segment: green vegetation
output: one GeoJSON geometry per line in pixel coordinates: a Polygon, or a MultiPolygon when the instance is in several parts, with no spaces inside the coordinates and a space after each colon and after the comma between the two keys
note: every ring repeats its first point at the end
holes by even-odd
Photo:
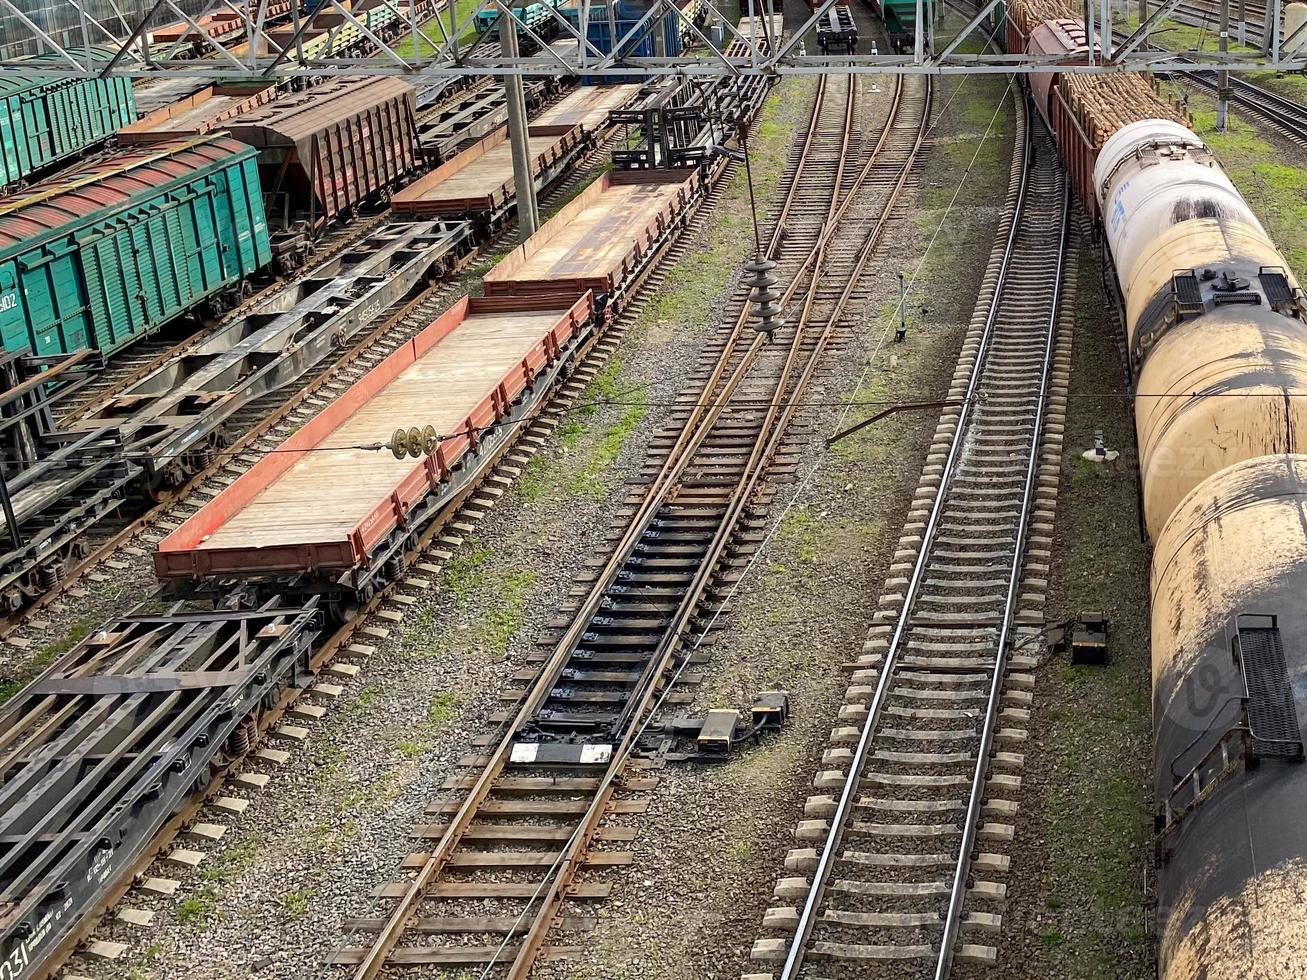
{"type": "Polygon", "coordinates": [[[1111,621],[1113,662],[1106,667],[1074,667],[1062,663],[1041,672],[1045,758],[1053,760],[1052,787],[1043,800],[1043,839],[1052,872],[1044,902],[1054,927],[1040,935],[1049,975],[1069,978],[1150,977],[1151,956],[1143,929],[1143,858],[1151,832],[1146,783],[1150,738],[1147,582],[1148,555],[1137,530],[1135,465],[1130,401],[1119,397],[1121,374],[1115,340],[1104,327],[1098,268],[1087,256],[1081,264],[1063,483],[1058,502],[1058,553],[1065,558],[1055,577],[1054,619],[1086,609],[1103,609],[1111,621]],[[1113,464],[1093,464],[1080,459],[1079,452],[1093,444],[1094,431],[1102,430],[1108,445],[1124,451],[1113,464]]]}
{"type": "Polygon", "coordinates": [[[279,897],[279,901],[292,917],[301,917],[308,911],[309,905],[316,892],[316,888],[312,886],[307,886],[302,888],[284,893],[279,897]]]}
{"type": "Polygon", "coordinates": [[[265,842],[265,836],[258,832],[251,832],[234,844],[218,854],[205,864],[201,871],[201,876],[204,881],[212,883],[220,883],[228,881],[252,867],[259,857],[265,842]]]}
{"type": "Polygon", "coordinates": [[[395,747],[408,758],[413,759],[431,750],[440,734],[458,715],[464,704],[464,697],[456,692],[444,691],[435,695],[428,706],[426,721],[422,726],[409,732],[411,738],[399,741],[395,747]]]}
{"type": "Polygon", "coordinates": [[[93,632],[102,619],[94,614],[79,619],[72,625],[64,636],[41,647],[35,654],[20,675],[0,680],[0,704],[4,703],[43,670],[93,632]]]}
{"type": "Polygon", "coordinates": [[[181,901],[177,910],[177,919],[180,924],[197,929],[208,923],[216,913],[218,904],[223,896],[221,891],[211,885],[204,885],[181,901]]]}
{"type": "MultiPolygon", "coordinates": [[[[603,404],[616,403],[618,410],[617,418],[594,435],[586,459],[567,481],[566,488],[569,493],[585,493],[596,498],[603,498],[610,489],[604,476],[620,454],[627,440],[645,416],[647,411],[646,395],[642,389],[622,390],[617,383],[622,371],[622,362],[615,357],[596,376],[583,397],[582,405],[575,414],[582,418],[594,415],[603,404]]],[[[580,442],[579,431],[571,437],[580,442]]]]}
{"type": "MultiPolygon", "coordinates": [[[[410,34],[402,41],[393,46],[396,53],[407,60],[432,57],[438,49],[421,36],[415,38],[410,34]]],[[[423,33],[438,45],[443,45],[449,28],[448,11],[447,7],[443,7],[440,13],[423,22],[421,26],[423,33]]],[[[455,8],[455,24],[460,27],[481,5],[482,0],[457,0],[455,8]]],[[[470,25],[459,37],[459,46],[465,46],[475,39],[477,31],[470,25]]]]}
{"type": "Polygon", "coordinates": [[[1213,103],[1203,98],[1201,106],[1193,110],[1196,131],[1215,151],[1228,174],[1258,216],[1294,271],[1300,278],[1307,275],[1307,168],[1276,162],[1284,157],[1273,145],[1259,137],[1253,126],[1234,115],[1224,133],[1216,129],[1214,109],[1205,108],[1213,103]]]}

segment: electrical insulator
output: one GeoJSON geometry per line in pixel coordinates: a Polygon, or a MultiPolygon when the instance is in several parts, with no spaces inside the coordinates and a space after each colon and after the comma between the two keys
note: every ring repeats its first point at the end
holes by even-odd
{"type": "Polygon", "coordinates": [[[784,322],[779,315],[782,309],[780,302],[782,295],[776,288],[777,277],[771,271],[776,267],[776,263],[759,255],[755,255],[744,267],[746,274],[744,281],[749,289],[749,300],[752,305],[752,317],[756,320],[755,330],[769,335],[784,322]]]}

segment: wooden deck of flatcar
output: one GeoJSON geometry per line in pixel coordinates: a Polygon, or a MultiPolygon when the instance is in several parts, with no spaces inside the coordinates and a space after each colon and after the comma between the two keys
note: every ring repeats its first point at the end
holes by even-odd
{"type": "Polygon", "coordinates": [[[287,570],[333,574],[353,568],[368,571],[379,547],[384,551],[392,531],[419,521],[431,495],[446,491],[470,453],[503,437],[498,425],[520,417],[522,406],[538,400],[537,384],[554,375],[583,326],[592,322],[590,297],[552,296],[523,301],[462,299],[406,344],[160,543],[155,566],[162,576],[182,579],[215,572],[248,575],[287,570]],[[398,458],[381,448],[401,420],[432,434],[432,444],[417,462],[406,451],[398,458]]]}
{"type": "Polygon", "coordinates": [[[395,459],[391,454],[361,447],[387,440],[398,418],[433,425],[439,433],[453,433],[509,370],[523,358],[558,321],[559,311],[527,311],[507,313],[473,314],[392,381],[377,396],[362,405],[316,447],[306,454],[198,547],[202,549],[242,548],[317,542],[347,535],[414,467],[413,459],[395,459]]]}
{"type": "Polygon", "coordinates": [[[532,123],[532,128],[581,125],[587,132],[594,132],[605,127],[609,112],[622,107],[632,99],[641,88],[639,84],[620,84],[608,86],[583,86],[540,114],[532,123]]]}
{"type": "Polygon", "coordinates": [[[656,176],[609,174],[588,188],[484,277],[486,295],[516,295],[572,287],[580,291],[591,288],[605,293],[634,259],[658,237],[661,230],[681,209],[682,202],[692,193],[697,179],[695,171],[669,171],[656,176]]]}

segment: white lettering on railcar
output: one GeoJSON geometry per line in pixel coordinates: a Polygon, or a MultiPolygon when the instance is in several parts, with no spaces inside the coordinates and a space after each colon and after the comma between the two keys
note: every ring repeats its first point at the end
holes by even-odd
{"type": "Polygon", "coordinates": [[[18,298],[16,294],[10,293],[0,297],[0,313],[18,307],[18,298]]]}

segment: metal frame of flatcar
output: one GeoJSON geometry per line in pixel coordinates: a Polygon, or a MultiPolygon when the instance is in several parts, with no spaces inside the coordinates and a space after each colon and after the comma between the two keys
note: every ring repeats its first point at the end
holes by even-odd
{"type": "Polygon", "coordinates": [[[82,538],[86,530],[119,508],[131,483],[138,478],[141,469],[124,457],[121,433],[111,426],[95,433],[71,434],[55,430],[50,389],[56,381],[62,387],[53,397],[77,390],[81,365],[93,362],[86,351],[66,358],[47,371],[34,373],[25,352],[4,352],[0,357],[0,384],[6,389],[0,396],[0,463],[6,471],[17,467],[18,473],[0,472],[0,500],[6,520],[0,538],[0,614],[15,611],[56,583],[66,561],[81,556],[86,549],[82,538]],[[15,505],[22,501],[22,515],[15,505]]]}
{"type": "Polygon", "coordinates": [[[830,54],[832,49],[844,48],[842,53],[851,54],[855,53],[858,40],[858,31],[848,5],[838,4],[829,9],[823,17],[817,28],[816,37],[823,54],[830,54]]]}
{"type": "Polygon", "coordinates": [[[315,603],[293,608],[274,600],[261,608],[128,616],[113,621],[62,656],[0,709],[0,740],[4,769],[0,783],[0,832],[9,842],[0,856],[0,962],[20,967],[20,973],[49,962],[77,940],[84,918],[108,899],[122,876],[148,855],[157,835],[193,794],[230,766],[219,754],[226,745],[236,751],[291,687],[302,686],[309,676],[310,655],[323,624],[315,603]]]}
{"type": "Polygon", "coordinates": [[[295,381],[420,285],[437,281],[459,270],[471,258],[475,243],[469,222],[441,220],[395,221],[350,250],[341,253],[286,289],[315,288],[282,314],[264,312],[265,307],[278,305],[276,295],[205,341],[207,346],[229,346],[216,353],[188,352],[165,364],[116,396],[132,408],[130,416],[116,417],[112,400],[91,421],[121,429],[127,457],[142,468],[147,491],[178,485],[211,462],[212,453],[227,443],[224,426],[242,407],[295,381]],[[212,391],[204,379],[215,383],[230,378],[212,391]],[[178,368],[188,372],[183,379],[176,376],[178,368]]]}

